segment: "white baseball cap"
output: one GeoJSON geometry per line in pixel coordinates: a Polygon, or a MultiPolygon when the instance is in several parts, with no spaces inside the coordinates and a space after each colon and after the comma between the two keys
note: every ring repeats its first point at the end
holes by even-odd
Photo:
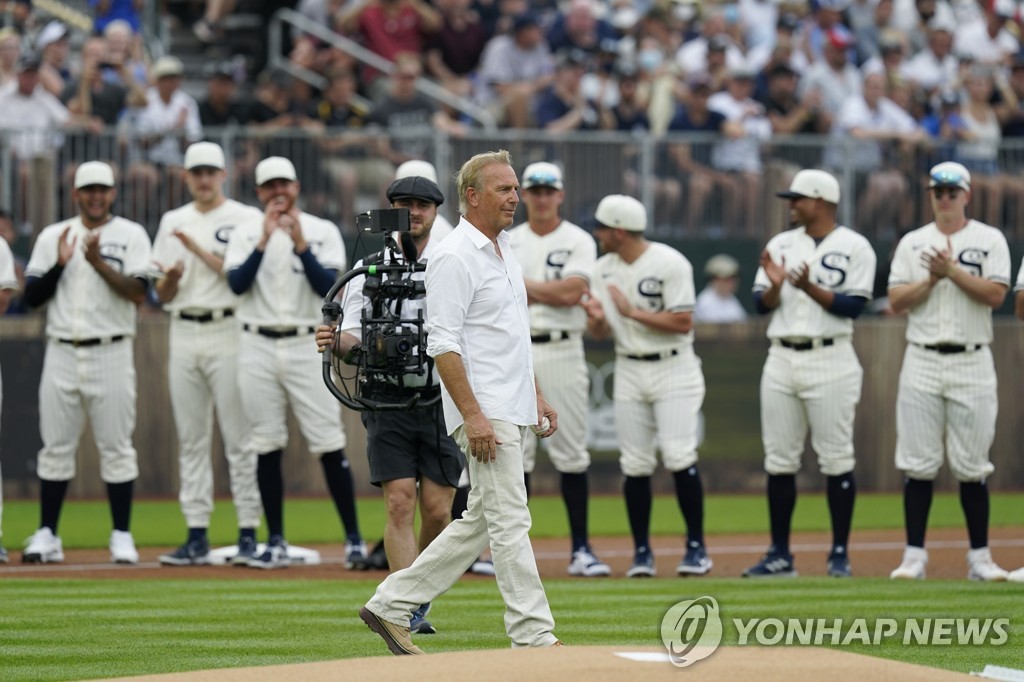
{"type": "Polygon", "coordinates": [[[291,161],[283,157],[273,156],[262,160],[257,165],[255,169],[255,182],[258,187],[269,181],[277,179],[282,179],[292,181],[297,181],[297,175],[294,166],[291,161]]]}
{"type": "Polygon", "coordinates": [[[98,161],[89,161],[81,164],[75,172],[74,188],[77,189],[94,185],[99,185],[109,187],[115,187],[114,175],[111,166],[106,163],[98,161]]]}
{"type": "Polygon", "coordinates": [[[940,187],[957,187],[966,191],[970,191],[971,187],[971,177],[969,171],[961,164],[954,162],[943,162],[934,166],[929,172],[929,188],[940,187]]]}
{"type": "Polygon", "coordinates": [[[729,278],[738,275],[740,268],[738,261],[733,257],[727,254],[718,254],[711,257],[705,265],[704,270],[705,274],[710,277],[721,278],[729,278]]]}
{"type": "Polygon", "coordinates": [[[418,160],[409,160],[399,165],[395,172],[395,180],[402,179],[408,177],[423,177],[437,184],[438,180],[436,170],[432,164],[426,161],[418,160]]]}
{"type": "Polygon", "coordinates": [[[165,56],[159,58],[153,65],[151,72],[151,76],[155,81],[165,77],[179,77],[184,75],[184,66],[181,60],[173,56],[165,56]]]}
{"type": "Polygon", "coordinates": [[[794,177],[788,191],[775,193],[778,197],[787,199],[806,198],[820,199],[833,204],[838,204],[840,199],[840,186],[838,180],[828,172],[814,169],[806,169],[798,172],[794,177]]]}
{"type": "Polygon", "coordinates": [[[523,173],[521,184],[522,189],[529,189],[535,187],[550,187],[560,191],[564,189],[562,173],[559,167],[553,163],[543,162],[537,162],[527,166],[523,173]]]}
{"type": "Polygon", "coordinates": [[[223,170],[226,166],[224,153],[222,148],[217,144],[210,142],[198,142],[189,146],[186,151],[184,157],[184,167],[188,170],[203,167],[209,167],[223,170]]]}
{"type": "Polygon", "coordinates": [[[41,51],[51,44],[63,39],[68,33],[67,27],[61,21],[55,20],[48,23],[39,33],[36,39],[36,49],[41,51]]]}
{"type": "Polygon", "coordinates": [[[643,204],[638,200],[630,196],[617,194],[604,197],[599,203],[595,212],[595,218],[601,227],[620,229],[633,232],[644,232],[647,222],[647,211],[643,204]]]}

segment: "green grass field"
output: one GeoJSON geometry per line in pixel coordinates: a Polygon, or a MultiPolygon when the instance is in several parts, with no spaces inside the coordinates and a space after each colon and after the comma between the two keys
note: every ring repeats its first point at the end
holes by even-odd
{"type": "MultiPolygon", "coordinates": [[[[382,642],[359,621],[356,610],[372,595],[377,581],[295,579],[277,580],[0,579],[0,680],[64,680],[314,661],[387,654],[382,642]]],[[[704,595],[718,599],[725,624],[725,644],[737,645],[738,631],[731,620],[756,618],[805,619],[1007,618],[1009,639],[1002,646],[906,646],[896,637],[877,646],[851,645],[842,650],[962,671],[980,670],[988,663],[1019,668],[1024,635],[1024,590],[1020,584],[981,584],[958,581],[893,582],[879,579],[837,580],[802,578],[790,581],[753,582],[736,579],[626,581],[621,579],[545,581],[560,637],[570,645],[661,646],[660,622],[667,609],[678,601],[704,595]]],[[[506,647],[500,597],[493,581],[462,581],[436,603],[431,619],[441,634],[416,640],[429,652],[506,647]]],[[[766,531],[765,501],[759,496],[712,496],[707,503],[708,534],[766,531]]],[[[292,500],[286,505],[290,540],[296,543],[337,542],[340,529],[327,500],[292,500]]],[[[105,547],[110,526],[105,502],[71,501],[65,509],[61,529],[67,547],[105,547]]],[[[184,530],[175,502],[147,500],[136,505],[133,529],[141,546],[170,546],[180,541],[184,530]]],[[[858,501],[855,529],[900,528],[902,516],[898,495],[864,495],[858,501]]],[[[594,498],[591,523],[593,535],[623,535],[628,532],[621,498],[594,498]]],[[[7,502],[4,519],[6,545],[15,546],[36,528],[37,503],[7,502]]],[[[531,500],[537,537],[557,537],[565,534],[564,510],[558,497],[531,500]]],[[[821,495],[801,496],[794,527],[799,531],[826,530],[828,518],[821,495]]],[[[1017,526],[1024,517],[1024,494],[993,495],[993,525],[1017,526]]],[[[963,526],[956,495],[938,495],[931,514],[932,528],[963,526]]],[[[653,517],[655,534],[676,534],[682,525],[672,498],[657,498],[653,517]]],[[[221,502],[211,529],[214,543],[234,540],[231,505],[221,502]]],[[[369,537],[377,537],[383,515],[379,499],[359,500],[363,527],[369,537]]]]}

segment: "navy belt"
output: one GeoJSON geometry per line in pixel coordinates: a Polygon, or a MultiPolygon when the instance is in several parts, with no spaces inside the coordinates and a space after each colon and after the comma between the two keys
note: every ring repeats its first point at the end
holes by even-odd
{"type": "Polygon", "coordinates": [[[58,342],[76,347],[87,347],[118,342],[127,337],[124,335],[116,335],[111,337],[97,337],[85,339],[73,339],[57,338],[58,342]]]}
{"type": "Polygon", "coordinates": [[[531,335],[531,342],[533,343],[542,344],[554,341],[565,340],[570,338],[570,333],[565,331],[556,330],[545,334],[531,335]]]}
{"type": "Polygon", "coordinates": [[[923,349],[934,351],[940,354],[955,354],[967,352],[972,352],[982,348],[981,344],[960,345],[952,344],[934,344],[930,345],[923,345],[923,349]]]}
{"type": "Polygon", "coordinates": [[[267,338],[276,339],[290,338],[302,335],[315,333],[315,327],[299,327],[285,328],[263,327],[247,324],[243,324],[243,330],[258,334],[267,338]]]}
{"type": "Polygon", "coordinates": [[[779,344],[786,348],[797,351],[805,351],[820,347],[826,347],[834,345],[836,339],[830,338],[824,338],[819,340],[815,339],[799,342],[789,341],[785,339],[778,339],[779,344]]]}
{"type": "Polygon", "coordinates": [[[650,362],[658,361],[679,355],[679,351],[676,349],[672,349],[672,350],[659,353],[643,354],[627,354],[625,357],[632,360],[636,360],[650,362]]]}
{"type": "Polygon", "coordinates": [[[179,312],[175,315],[180,319],[193,322],[201,323],[206,323],[218,319],[229,318],[234,316],[234,309],[225,309],[223,310],[212,310],[199,314],[192,314],[184,312],[179,312]]]}

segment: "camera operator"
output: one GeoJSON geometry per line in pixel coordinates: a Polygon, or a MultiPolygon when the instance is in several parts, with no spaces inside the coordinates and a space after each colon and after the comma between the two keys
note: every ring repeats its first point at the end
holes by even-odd
{"type": "MultiPolygon", "coordinates": [[[[462,452],[447,432],[442,411],[435,406],[401,411],[367,411],[361,413],[368,440],[367,450],[371,482],[383,489],[387,511],[384,544],[390,570],[394,571],[409,567],[416,557],[447,525],[455,489],[465,462],[462,452]],[[414,522],[418,484],[421,527],[418,545],[414,530],[414,522]]],[[[409,225],[418,261],[424,263],[439,240],[430,236],[443,196],[436,183],[424,177],[412,176],[393,181],[386,194],[393,208],[409,209],[409,225]]],[[[365,276],[358,276],[347,283],[342,299],[343,314],[335,354],[351,357],[361,351],[362,311],[373,308],[375,302],[364,291],[365,276]]],[[[430,376],[404,375],[402,387],[395,386],[397,400],[406,400],[418,391],[424,400],[439,394],[440,388],[436,375],[429,384],[430,376]]],[[[386,302],[393,315],[400,309],[400,319],[416,319],[425,302],[422,290],[416,295],[386,302]]],[[[399,249],[386,249],[355,264],[356,268],[373,263],[404,263],[406,259],[399,249]]],[[[411,633],[432,634],[437,630],[424,618],[431,604],[424,604],[411,615],[411,633]]],[[[320,350],[333,346],[334,329],[322,324],[315,334],[320,350]]],[[[423,282],[424,271],[399,275],[423,282]]]]}

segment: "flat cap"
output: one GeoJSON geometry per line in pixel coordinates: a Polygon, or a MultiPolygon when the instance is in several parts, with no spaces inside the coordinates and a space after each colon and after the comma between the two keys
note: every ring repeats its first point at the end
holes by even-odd
{"type": "Polygon", "coordinates": [[[416,198],[431,202],[439,206],[444,202],[443,194],[436,183],[422,176],[410,176],[396,180],[387,188],[386,195],[389,201],[393,201],[399,198],[416,198]]]}

